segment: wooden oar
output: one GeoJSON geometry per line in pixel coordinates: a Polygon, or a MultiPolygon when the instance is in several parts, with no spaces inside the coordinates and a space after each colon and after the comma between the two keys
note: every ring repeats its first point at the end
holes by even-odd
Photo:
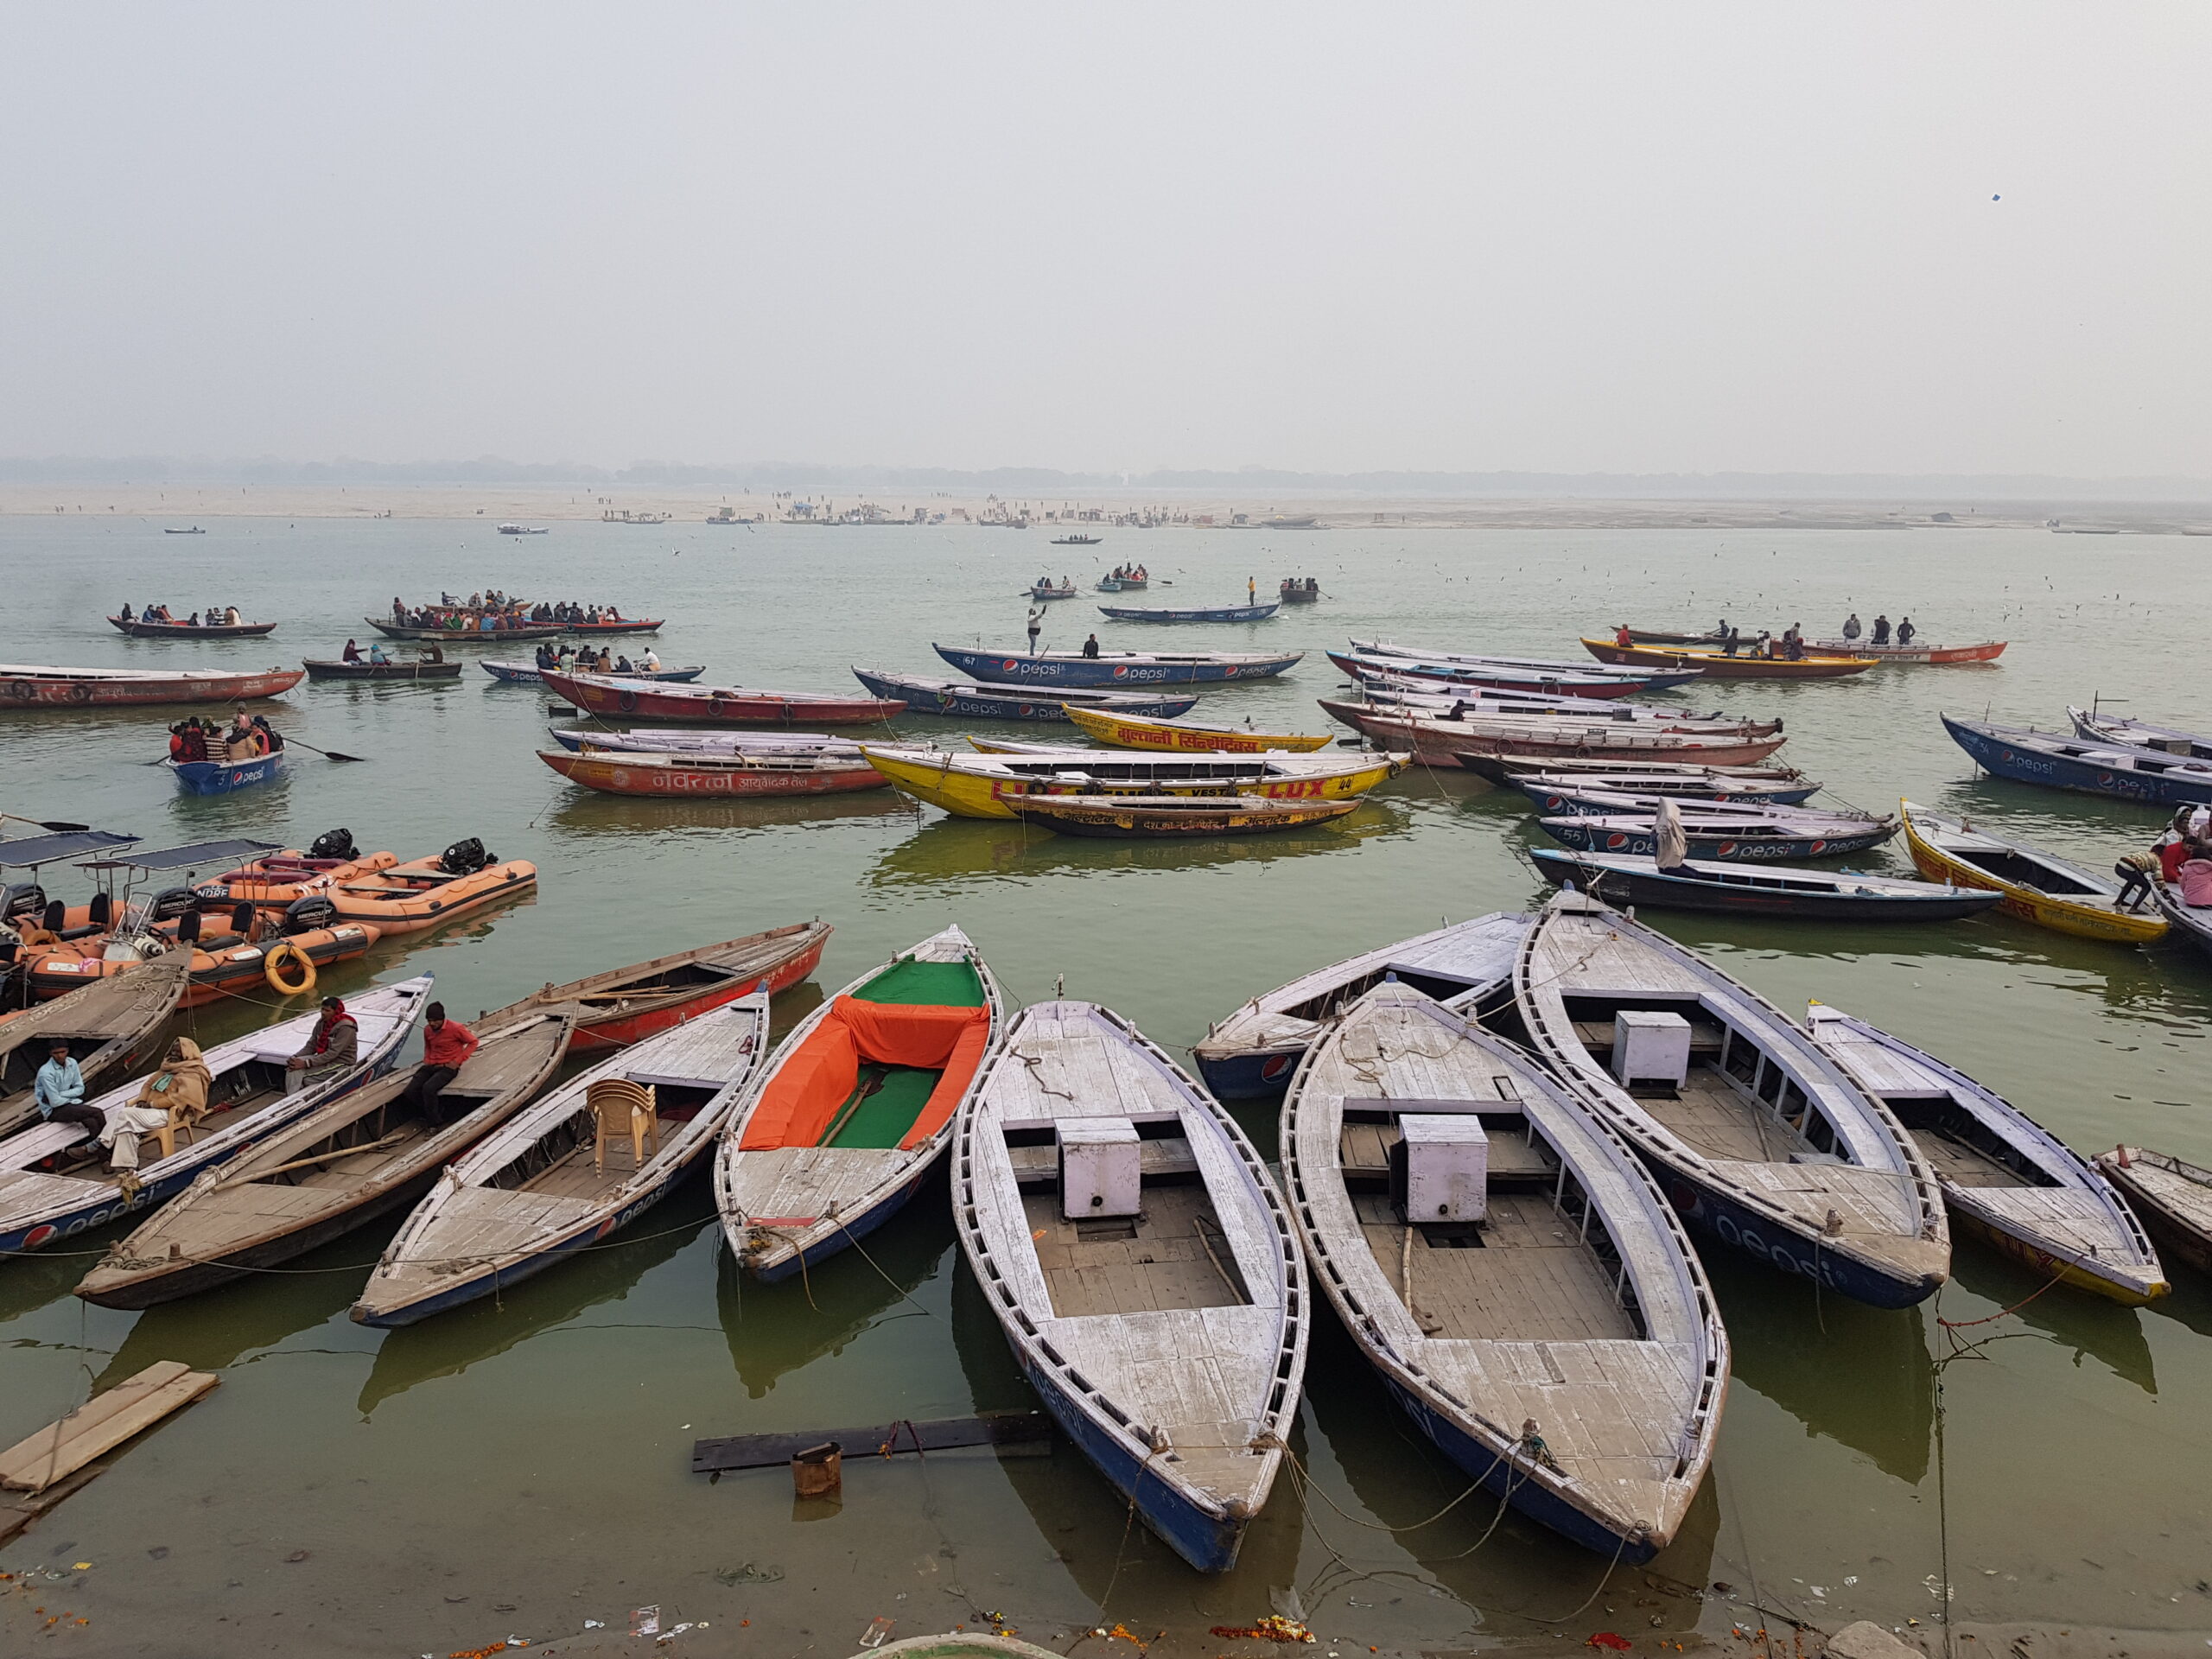
{"type": "Polygon", "coordinates": [[[307,749],[337,762],[365,762],[367,758],[356,756],[347,753],[321,749],[299,740],[287,736],[285,740],[286,747],[296,747],[307,749]]]}
{"type": "Polygon", "coordinates": [[[87,831],[91,827],[87,824],[60,821],[34,820],[10,814],[0,813],[0,820],[35,825],[48,830],[59,833],[87,831]]]}

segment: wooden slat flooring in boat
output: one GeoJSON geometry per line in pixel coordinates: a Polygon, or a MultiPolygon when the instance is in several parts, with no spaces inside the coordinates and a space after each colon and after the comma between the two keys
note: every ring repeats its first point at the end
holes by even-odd
{"type": "MultiPolygon", "coordinates": [[[[423,1240],[425,1256],[437,1262],[486,1257],[536,1249],[547,1236],[596,1212],[598,1204],[556,1194],[466,1187],[445,1196],[438,1224],[423,1240]]],[[[404,1264],[409,1273],[429,1271],[428,1261],[404,1264]]]]}
{"type": "Polygon", "coordinates": [[[2212,1234],[2212,1186],[2152,1162],[2148,1157],[2136,1156],[2125,1173],[2147,1195],[2201,1231],[2212,1234]]]}
{"type": "Polygon", "coordinates": [[[1223,1273],[1236,1273],[1228,1243],[1203,1186],[1147,1187],[1142,1216],[1136,1217],[1133,1238],[1082,1237],[1100,1223],[1077,1224],[1062,1218],[1058,1190],[1024,1196],[1023,1208],[1033,1240],[1056,1317],[1063,1319],[1245,1305],[1248,1300],[1223,1273]],[[1201,1224],[1212,1230],[1210,1241],[1200,1237],[1201,1224]]]}
{"type": "MultiPolygon", "coordinates": [[[[1140,1177],[1146,1180],[1198,1173],[1197,1160],[1187,1140],[1176,1137],[1142,1141],[1140,1144],[1140,1177]]],[[[1057,1146],[1009,1146],[1006,1150],[1018,1183],[1032,1185],[1040,1181],[1058,1181],[1058,1154],[1057,1146]]]]}
{"type": "Polygon", "coordinates": [[[1998,1160],[1968,1145],[1927,1129],[1915,1128],[1909,1131],[1939,1178],[1953,1185],[1964,1187],[1987,1188],[2027,1187],[2029,1184],[2019,1175],[1998,1160]]]}
{"type": "MultiPolygon", "coordinates": [[[[1339,1137],[1339,1161],[1347,1176],[1373,1176],[1387,1175],[1390,1151],[1402,1137],[1396,1123],[1353,1122],[1344,1124],[1339,1137]]],[[[1551,1176],[1557,1168],[1519,1129],[1491,1129],[1488,1134],[1487,1171],[1491,1181],[1551,1176]]]]}
{"type": "MultiPolygon", "coordinates": [[[[1572,1225],[1554,1210],[1548,1197],[1491,1192],[1480,1248],[1432,1247],[1421,1229],[1413,1230],[1412,1300],[1428,1335],[1445,1339],[1573,1342],[1637,1337],[1634,1323],[1614,1294],[1611,1278],[1572,1225]]],[[[1370,1251],[1394,1289],[1403,1298],[1407,1230],[1384,1194],[1355,1194],[1354,1207],[1370,1251]]]]}
{"type": "Polygon", "coordinates": [[[1635,1099],[1649,1115],[1707,1157],[1760,1161],[1783,1160],[1813,1152],[1810,1144],[1762,1104],[1739,1092],[1723,1075],[1694,1066],[1678,1097],[1662,1097],[1638,1093],[1635,1099]]]}
{"type": "MultiPolygon", "coordinates": [[[[1601,1058],[1611,1052],[1616,1035],[1615,1022],[1610,1019],[1571,1021],[1573,1028],[1583,1045],[1601,1058]]],[[[1690,1037],[1690,1052],[1694,1060],[1703,1056],[1719,1056],[1722,1047],[1722,1033],[1717,1027],[1693,1023],[1690,1037]]]]}
{"type": "Polygon", "coordinates": [[[749,1150],[738,1160],[729,1177],[731,1198],[747,1217],[770,1219],[822,1218],[835,1214],[848,1215],[912,1157],[897,1148],[853,1148],[804,1147],[749,1150]]]}
{"type": "Polygon", "coordinates": [[[1914,1201],[1905,1175],[1822,1160],[1802,1163],[1713,1160],[1716,1173],[1819,1227],[1832,1211],[1842,1221],[1838,1236],[1889,1237],[1897,1236],[1904,1218],[1914,1213],[1914,1201]]]}

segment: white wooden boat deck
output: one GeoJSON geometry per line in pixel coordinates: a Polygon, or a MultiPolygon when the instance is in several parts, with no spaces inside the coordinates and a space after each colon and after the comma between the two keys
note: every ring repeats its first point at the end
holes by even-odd
{"type": "Polygon", "coordinates": [[[1852,1249],[1885,1271],[1913,1277],[1948,1273],[1948,1232],[1935,1176],[1903,1126],[1827,1058],[1802,1028],[1717,969],[1585,896],[1564,893],[1550,901],[1522,951],[1516,994],[1532,1040],[1577,1094],[1650,1156],[1707,1175],[1823,1249],[1852,1249]],[[1609,1070],[1612,1020],[1569,1013],[1569,998],[1585,1008],[1592,1004],[1672,1010],[1693,1023],[1690,1076],[1678,1096],[1624,1090],[1609,1070]]]}
{"type": "Polygon", "coordinates": [[[1285,1167],[1296,1219],[1321,1287],[1370,1357],[1491,1452],[1507,1453],[1533,1421],[1559,1467],[1530,1463],[1522,1478],[1548,1484],[1611,1532],[1665,1541],[1679,1524],[1708,1464],[1728,1367],[1726,1338],[1687,1236],[1633,1154],[1529,1063],[1411,988],[1381,985],[1354,1007],[1310,1054],[1282,1109],[1285,1167]],[[1386,1158],[1398,1130],[1377,1115],[1392,1110],[1475,1112],[1488,1133],[1488,1214],[1471,1248],[1465,1228],[1407,1224],[1389,1200],[1386,1158]]]}
{"type": "Polygon", "coordinates": [[[1533,919],[1522,912],[1491,912],[1316,969],[1254,1000],[1210,1028],[1208,1035],[1193,1051],[1204,1061],[1252,1052],[1296,1052],[1306,1047],[1331,1012],[1356,1000],[1386,974],[1396,972],[1402,979],[1433,980],[1451,1001],[1491,994],[1510,979],[1515,959],[1533,919]],[[1453,985],[1463,988],[1459,996],[1451,995],[1453,985]]]}
{"type": "Polygon", "coordinates": [[[2212,1236],[2212,1172],[2141,1148],[2129,1147],[2127,1173],[2130,1182],[2156,1201],[2162,1209],[2204,1236],[2212,1236]]]}
{"type": "Polygon", "coordinates": [[[1810,1017],[1813,1038],[1860,1086],[1898,1113],[1930,1164],[1953,1210],[2091,1275],[2115,1281],[2125,1293],[2145,1297],[2164,1292],[2164,1270],[2139,1221],[2099,1170],[2000,1096],[1878,1029],[1826,1006],[1815,1006],[1810,1017]],[[1975,1145],[1977,1129],[1987,1139],[1975,1145]]]}
{"type": "Polygon", "coordinates": [[[1280,1203],[1255,1153],[1224,1111],[1198,1091],[1164,1055],[1109,1012],[1081,1002],[1036,1004],[1016,1018],[963,1123],[954,1191],[964,1247],[1011,1339],[1109,1437],[1120,1437],[1214,1512],[1251,1513],[1265,1501],[1295,1411],[1306,1340],[1301,1269],[1280,1203]],[[1033,1147],[1009,1147],[1009,1130],[1050,1153],[1054,1124],[1103,1116],[1171,1128],[1152,1165],[1163,1179],[1188,1161],[1194,1177],[1143,1187],[1144,1214],[1124,1224],[1062,1219],[1058,1191],[1021,1192],[1039,1168],[1033,1147]]]}

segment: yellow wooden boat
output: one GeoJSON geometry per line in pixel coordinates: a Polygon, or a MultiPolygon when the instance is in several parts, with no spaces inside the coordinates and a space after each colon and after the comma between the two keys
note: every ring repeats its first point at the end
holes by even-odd
{"type": "Polygon", "coordinates": [[[2082,938],[2133,944],[2157,941],[2168,931],[2168,922],[2155,912],[2136,914],[2117,909],[2118,881],[1974,827],[1967,823],[1945,820],[1908,800],[1901,800],[1901,817],[1907,844],[1916,867],[1927,879],[2004,893],[1997,909],[2031,923],[2082,938]]]}
{"type": "Polygon", "coordinates": [[[1070,719],[1093,740],[1118,747],[1153,751],[1252,753],[1268,752],[1308,753],[1325,747],[1332,741],[1331,734],[1269,734],[1243,727],[1164,718],[1124,715],[1070,705],[1062,705],[1070,719]]]}
{"type": "Polygon", "coordinates": [[[1011,820],[1014,816],[1005,799],[1027,794],[1217,796],[1246,793],[1281,800],[1345,800],[1362,796],[1405,767],[1407,757],[1372,753],[1342,757],[1287,754],[1196,755],[1171,758],[1070,749],[1042,753],[957,753],[950,750],[862,743],[861,754],[899,791],[958,817],[1011,820]]]}

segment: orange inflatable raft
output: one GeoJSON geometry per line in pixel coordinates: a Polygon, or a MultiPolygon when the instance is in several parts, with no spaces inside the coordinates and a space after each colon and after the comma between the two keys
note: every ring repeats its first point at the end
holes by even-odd
{"type": "Polygon", "coordinates": [[[193,894],[204,906],[211,907],[245,901],[266,907],[283,907],[308,895],[326,893],[335,885],[380,873],[398,864],[397,855],[385,850],[363,855],[356,849],[350,831],[340,828],[321,836],[305,850],[289,849],[270,854],[196,885],[193,894]]]}
{"type": "Polygon", "coordinates": [[[326,893],[341,920],[372,926],[386,938],[434,928],[499,902],[535,891],[537,867],[524,860],[497,861],[477,839],[455,843],[442,854],[385,868],[333,884],[326,893]]]}

